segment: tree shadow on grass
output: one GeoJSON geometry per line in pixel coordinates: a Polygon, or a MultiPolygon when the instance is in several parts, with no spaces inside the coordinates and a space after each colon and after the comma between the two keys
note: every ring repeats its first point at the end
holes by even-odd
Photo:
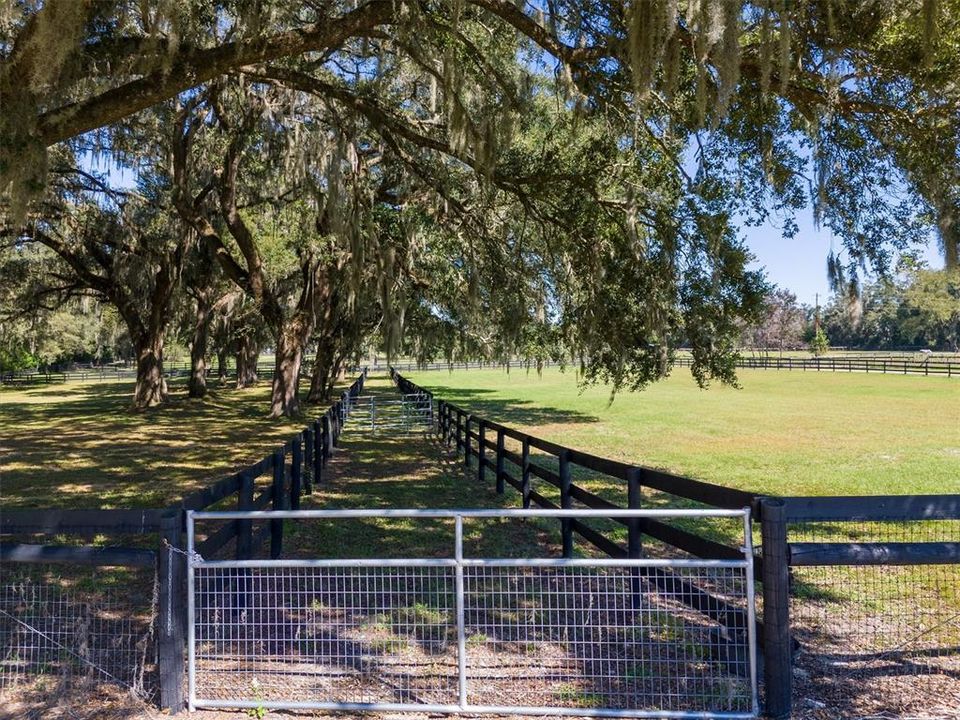
{"type": "Polygon", "coordinates": [[[571,423],[593,423],[601,421],[598,416],[569,409],[538,405],[526,400],[488,397],[496,390],[486,389],[468,389],[431,384],[430,389],[436,398],[451,402],[480,417],[510,426],[529,426],[571,423]]]}
{"type": "Polygon", "coordinates": [[[270,453],[306,424],[306,420],[267,420],[269,386],[264,384],[248,390],[214,387],[204,400],[187,398],[185,382],[172,383],[169,403],[140,413],[130,410],[131,385],[87,383],[7,395],[0,404],[0,444],[4,458],[3,496],[5,507],[51,506],[94,507],[162,507],[270,453]]]}

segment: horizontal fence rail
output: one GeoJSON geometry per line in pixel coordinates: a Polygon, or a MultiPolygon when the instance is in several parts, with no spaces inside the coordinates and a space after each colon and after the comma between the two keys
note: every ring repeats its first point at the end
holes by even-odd
{"type": "Polygon", "coordinates": [[[290,709],[502,713],[568,716],[749,718],[758,714],[756,640],[752,619],[753,583],[749,510],[619,511],[526,509],[522,510],[320,510],[269,513],[189,512],[187,517],[190,613],[190,708],[290,709]],[[473,556],[464,547],[464,523],[540,518],[560,522],[613,515],[630,521],[648,518],[727,518],[738,522],[744,540],[737,559],[656,558],[641,559],[473,556]],[[446,557],[353,558],[229,561],[210,561],[193,551],[194,529],[209,521],[324,520],[378,519],[384,517],[450,521],[451,548],[446,557]],[[689,613],[674,591],[649,580],[651,572],[667,570],[691,583],[709,584],[744,609],[745,621],[730,642],[722,639],[714,620],[689,613]]]}
{"type": "MultiPolygon", "coordinates": [[[[929,358],[876,354],[817,357],[743,356],[736,359],[735,366],[741,369],[760,369],[810,371],[850,372],[953,377],[960,376],[960,357],[935,355],[929,358]]],[[[0,385],[23,386],[69,382],[108,381],[128,381],[136,378],[136,369],[132,367],[94,368],[72,370],[37,370],[0,373],[0,385]]],[[[391,367],[398,372],[482,369],[511,369],[540,370],[566,364],[553,360],[536,360],[516,359],[507,361],[454,361],[394,363],[391,367]]],[[[173,363],[165,365],[165,375],[170,378],[189,376],[191,370],[189,365],[173,363]]],[[[256,373],[259,379],[272,379],[275,369],[274,363],[257,364],[256,373]]],[[[679,354],[674,361],[677,367],[690,367],[694,359],[684,354],[679,354]]],[[[209,366],[206,371],[207,377],[217,377],[218,369],[209,366]]],[[[236,377],[236,367],[229,367],[224,377],[236,377]]],[[[311,369],[305,365],[301,372],[301,378],[309,377],[311,369]]],[[[380,370],[382,366],[375,365],[373,371],[380,370]]]]}
{"type": "MultiPolygon", "coordinates": [[[[98,367],[63,370],[41,370],[11,371],[0,373],[0,385],[17,386],[27,386],[73,382],[118,382],[136,380],[137,370],[132,365],[124,367],[98,367]]],[[[191,373],[190,365],[165,363],[163,373],[167,379],[189,377],[191,373]]],[[[271,362],[258,364],[255,371],[258,380],[269,380],[274,377],[275,364],[271,362]]],[[[205,371],[205,376],[209,379],[219,377],[236,379],[237,373],[236,367],[229,367],[223,375],[219,375],[217,368],[208,366],[205,371]]],[[[312,369],[307,362],[301,366],[300,380],[311,378],[312,369]]],[[[350,368],[358,372],[360,368],[350,368]]]]}
{"type": "MultiPolygon", "coordinates": [[[[761,369],[809,371],[854,372],[909,375],[960,377],[960,360],[914,360],[890,358],[848,357],[814,357],[810,358],[776,357],[740,357],[735,362],[736,367],[742,369],[761,369]]],[[[675,364],[680,367],[690,367],[693,363],[692,358],[682,356],[675,358],[675,364]]]]}
{"type": "Polygon", "coordinates": [[[408,432],[429,430],[433,423],[433,412],[432,397],[421,392],[394,397],[372,396],[359,396],[350,399],[343,406],[343,423],[375,433],[383,430],[408,432]]]}

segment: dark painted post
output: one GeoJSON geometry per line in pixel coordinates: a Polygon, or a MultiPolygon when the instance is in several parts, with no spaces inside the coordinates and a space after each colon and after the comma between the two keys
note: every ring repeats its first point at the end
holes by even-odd
{"type": "Polygon", "coordinates": [[[480,483],[485,483],[486,468],[485,464],[486,456],[486,422],[482,419],[478,419],[478,451],[477,449],[478,464],[477,476],[480,483]]]}
{"type": "MultiPolygon", "coordinates": [[[[274,452],[273,459],[272,504],[272,510],[285,510],[285,495],[284,491],[285,481],[285,456],[284,449],[282,448],[274,452]]],[[[283,520],[270,520],[271,545],[270,554],[271,559],[278,559],[282,552],[283,520]]]]}
{"type": "Polygon", "coordinates": [[[504,493],[504,434],[502,429],[498,429],[497,434],[496,467],[496,491],[499,495],[504,493]]]}
{"type": "Polygon", "coordinates": [[[521,481],[522,502],[522,506],[525,510],[530,507],[530,460],[529,453],[530,445],[528,436],[524,436],[522,443],[521,481]]]}
{"type": "Polygon", "coordinates": [[[457,412],[455,445],[457,455],[462,451],[463,445],[462,435],[463,431],[463,416],[462,411],[458,409],[457,412]]]}
{"type": "Polygon", "coordinates": [[[325,466],[327,458],[332,454],[333,445],[331,412],[329,411],[322,417],[322,436],[323,446],[321,456],[321,461],[325,466]]]}
{"type": "Polygon", "coordinates": [[[302,470],[303,484],[303,491],[307,494],[311,494],[312,490],[315,465],[313,461],[314,442],[314,426],[312,423],[304,430],[303,437],[303,466],[302,470]]]}
{"type": "MultiPolygon", "coordinates": [[[[627,473],[626,477],[628,490],[628,508],[639,510],[642,505],[642,489],[641,480],[643,471],[639,468],[631,468],[627,473]]],[[[628,523],[628,559],[639,559],[642,554],[642,537],[641,532],[643,522],[641,518],[629,518],[628,523]]],[[[634,609],[639,609],[642,605],[640,568],[631,568],[631,585],[633,605],[634,609]]]]}
{"type": "Polygon", "coordinates": [[[332,432],[332,444],[334,447],[338,447],[340,434],[345,420],[344,414],[346,411],[344,398],[342,396],[341,399],[336,405],[335,415],[332,421],[333,425],[332,432]]]}
{"type": "Polygon", "coordinates": [[[322,471],[324,463],[324,453],[325,449],[324,440],[324,427],[322,421],[318,420],[314,423],[313,443],[314,441],[313,458],[314,465],[313,474],[313,483],[318,486],[322,481],[322,471]]]}
{"type": "Polygon", "coordinates": [[[470,467],[471,447],[471,426],[472,416],[467,414],[465,418],[464,445],[464,457],[463,464],[465,469],[470,467]]]}
{"type": "MultiPolygon", "coordinates": [[[[569,458],[569,452],[566,450],[562,450],[559,456],[559,469],[561,497],[561,509],[572,509],[572,497],[570,493],[571,479],[571,474],[569,458]]],[[[573,532],[571,519],[566,518],[561,521],[562,529],[563,558],[572,558],[573,554],[573,532]]]]}
{"type": "MultiPolygon", "coordinates": [[[[632,468],[627,473],[628,495],[628,509],[641,509],[642,503],[642,487],[641,480],[643,471],[639,468],[632,468]]],[[[628,558],[637,559],[641,557],[642,547],[642,537],[641,533],[642,519],[638,518],[628,520],[628,558]]]]}
{"type": "Polygon", "coordinates": [[[178,510],[161,517],[161,536],[163,540],[158,555],[159,613],[156,621],[159,629],[157,650],[160,687],[160,707],[174,715],[183,709],[186,703],[184,654],[186,647],[186,633],[187,613],[185,581],[186,577],[185,556],[176,550],[183,551],[183,512],[178,510]]]}
{"type": "Polygon", "coordinates": [[[302,480],[303,460],[302,451],[303,445],[301,436],[297,435],[294,439],[292,444],[291,463],[291,480],[290,503],[290,509],[295,510],[300,510],[300,501],[302,489],[302,480]]]}
{"type": "Polygon", "coordinates": [[[763,602],[763,640],[765,716],[772,718],[788,718],[791,712],[792,674],[792,655],[789,615],[789,574],[786,513],[783,500],[765,497],[761,502],[761,510],[763,602]]]}
{"type": "MultiPolygon", "coordinates": [[[[252,520],[238,520],[236,528],[237,533],[236,550],[236,559],[241,560],[250,559],[252,552],[252,520]]],[[[248,473],[244,473],[241,477],[241,485],[238,495],[237,511],[249,511],[253,509],[254,489],[254,477],[248,473]]]]}

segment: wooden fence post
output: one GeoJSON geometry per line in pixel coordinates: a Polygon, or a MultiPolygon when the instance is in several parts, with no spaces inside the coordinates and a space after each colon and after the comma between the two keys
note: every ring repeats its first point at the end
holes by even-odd
{"type": "Polygon", "coordinates": [[[323,464],[326,464],[326,460],[332,453],[333,446],[332,429],[332,424],[331,411],[329,411],[322,417],[322,425],[323,431],[322,433],[323,447],[321,455],[323,464]]]}
{"type": "MultiPolygon", "coordinates": [[[[641,480],[643,472],[641,468],[632,468],[627,472],[628,496],[628,509],[642,509],[642,487],[641,480]]],[[[628,522],[628,558],[637,559],[641,557],[642,549],[642,518],[631,518],[628,522]]]]}
{"type": "Polygon", "coordinates": [[[763,602],[763,641],[765,716],[772,718],[788,718],[791,712],[792,674],[792,653],[789,616],[789,576],[787,530],[785,507],[782,500],[764,497],[761,501],[761,511],[763,602]]]}
{"type": "Polygon", "coordinates": [[[313,454],[315,446],[314,435],[314,429],[315,425],[312,423],[304,430],[303,441],[303,450],[304,454],[303,463],[303,489],[306,494],[311,494],[313,489],[315,466],[313,459],[313,454]]]}
{"type": "MultiPolygon", "coordinates": [[[[641,480],[643,471],[639,468],[633,468],[627,471],[626,477],[628,489],[628,508],[640,510],[642,505],[642,489],[641,480]]],[[[628,523],[628,559],[639,559],[642,554],[642,518],[629,518],[628,523]]],[[[642,607],[643,601],[642,596],[641,577],[640,568],[631,568],[631,584],[633,607],[636,609],[642,607]]]]}
{"type": "MultiPolygon", "coordinates": [[[[236,544],[236,559],[241,560],[251,559],[252,551],[252,520],[238,520],[236,528],[237,539],[236,544]]],[[[241,485],[238,495],[237,511],[249,511],[253,509],[254,491],[254,477],[245,472],[241,477],[241,485]]]]}
{"type": "Polygon", "coordinates": [[[497,494],[503,494],[505,490],[504,483],[504,434],[502,429],[498,429],[497,434],[496,467],[496,490],[497,494]]]}
{"type": "MultiPolygon", "coordinates": [[[[569,458],[569,450],[563,449],[559,456],[559,470],[561,498],[561,509],[572,509],[572,497],[570,492],[571,480],[571,474],[569,458]]],[[[565,518],[561,521],[562,529],[563,558],[573,558],[573,534],[572,523],[570,519],[565,518]]]]}
{"type": "Polygon", "coordinates": [[[341,400],[334,406],[334,416],[331,420],[332,427],[331,428],[331,443],[333,447],[339,447],[339,436],[343,422],[344,404],[341,396],[341,400]]]}
{"type": "Polygon", "coordinates": [[[463,416],[462,411],[458,409],[457,411],[456,432],[456,453],[459,455],[463,448],[463,416]]]}
{"type": "Polygon", "coordinates": [[[158,552],[159,609],[156,621],[159,629],[157,650],[160,685],[160,704],[162,709],[169,710],[172,715],[178,713],[186,705],[184,652],[186,648],[186,632],[187,610],[185,581],[186,577],[185,556],[179,551],[183,551],[183,513],[179,509],[161,517],[161,536],[164,541],[158,552]]]}
{"type": "Polygon", "coordinates": [[[524,436],[522,443],[521,480],[522,503],[522,507],[527,510],[530,506],[530,459],[529,455],[530,445],[528,436],[524,436]]]}
{"type": "Polygon", "coordinates": [[[486,469],[485,465],[486,455],[486,448],[485,444],[486,438],[486,422],[482,419],[478,419],[478,448],[477,452],[478,462],[478,469],[477,474],[478,480],[481,484],[485,482],[486,469]]]}
{"type": "Polygon", "coordinates": [[[314,422],[314,435],[313,439],[314,443],[313,456],[314,467],[313,478],[313,483],[319,485],[322,481],[322,474],[324,463],[325,453],[324,455],[325,447],[324,441],[325,433],[321,419],[314,422]]]}
{"type": "Polygon", "coordinates": [[[470,465],[471,449],[471,426],[472,416],[468,414],[465,418],[465,431],[463,436],[464,442],[464,457],[463,464],[465,469],[468,469],[470,465]]]}
{"type": "Polygon", "coordinates": [[[292,444],[291,461],[292,459],[291,473],[290,509],[295,510],[300,510],[300,501],[302,489],[302,481],[303,459],[302,452],[303,446],[302,439],[302,435],[297,435],[294,439],[292,444]]]}
{"type": "MultiPolygon", "coordinates": [[[[285,496],[284,492],[285,480],[285,456],[284,449],[282,448],[274,452],[273,459],[272,506],[272,510],[285,510],[285,496]]],[[[271,559],[278,559],[282,552],[283,520],[270,520],[271,547],[270,552],[271,559]]]]}

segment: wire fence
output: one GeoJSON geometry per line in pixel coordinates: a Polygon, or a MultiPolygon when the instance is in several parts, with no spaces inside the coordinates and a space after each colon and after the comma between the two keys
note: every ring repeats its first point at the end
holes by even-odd
{"type": "MultiPolygon", "coordinates": [[[[753,717],[757,712],[752,551],[748,541],[737,560],[559,557],[544,548],[513,558],[514,545],[484,535],[525,533],[527,522],[564,524],[574,518],[608,517],[611,511],[569,510],[395,510],[285,510],[280,517],[293,520],[340,524],[386,517],[430,525],[435,551],[411,558],[405,545],[390,554],[361,559],[332,547],[333,557],[216,562],[192,553],[189,566],[191,708],[301,709],[542,714],[685,717],[704,712],[712,717],[753,717]],[[723,620],[691,602],[691,593],[706,594],[730,610],[723,620]]],[[[196,523],[275,517],[257,513],[207,512],[187,514],[188,549],[193,547],[196,523]]],[[[750,525],[747,511],[647,511],[643,518],[701,515],[736,520],[744,530],[750,525]]],[[[619,518],[637,516],[642,511],[619,511],[619,518]]]]}
{"type": "MultiPolygon", "coordinates": [[[[791,570],[791,623],[798,646],[794,678],[797,708],[816,708],[821,704],[844,711],[845,716],[865,716],[886,713],[898,716],[955,717],[960,710],[960,565],[950,564],[882,565],[842,565],[795,567],[791,570]]],[[[960,541],[960,520],[931,520],[925,521],[845,522],[802,522],[790,524],[790,542],[845,543],[955,543],[960,541]]]]}
{"type": "MultiPolygon", "coordinates": [[[[746,627],[739,642],[731,642],[716,626],[671,594],[627,568],[540,568],[466,567],[463,579],[466,702],[471,706],[513,706],[576,709],[604,708],[637,711],[751,713],[751,696],[746,627]]],[[[196,685],[204,699],[260,704],[306,702],[405,704],[423,706],[457,706],[459,684],[455,571],[452,567],[272,568],[247,569],[200,567],[196,577],[196,685]]],[[[684,568],[681,577],[743,604],[745,595],[744,569],[684,568]]]]}
{"type": "Polygon", "coordinates": [[[382,396],[370,395],[360,395],[346,399],[341,409],[342,421],[345,427],[351,426],[374,433],[381,431],[406,432],[418,431],[429,432],[432,426],[433,418],[432,397],[421,393],[382,396]]]}
{"type": "Polygon", "coordinates": [[[110,685],[114,694],[142,700],[149,700],[156,692],[156,648],[153,625],[157,604],[156,575],[152,572],[122,572],[118,569],[64,569],[56,566],[31,565],[30,567],[4,567],[4,580],[0,587],[0,693],[6,703],[32,698],[51,705],[69,704],[73,695],[79,693],[88,700],[93,689],[110,685]]]}

